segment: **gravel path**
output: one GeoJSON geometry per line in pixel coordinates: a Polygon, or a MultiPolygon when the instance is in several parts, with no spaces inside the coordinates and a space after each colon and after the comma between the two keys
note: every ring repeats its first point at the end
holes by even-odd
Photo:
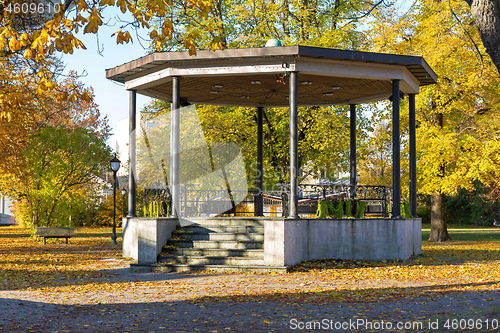
{"type": "MultiPolygon", "coordinates": [[[[422,297],[374,302],[339,302],[334,296],[326,302],[302,302],[299,290],[308,293],[316,293],[318,288],[333,287],[332,282],[310,281],[298,275],[285,277],[278,275],[226,274],[146,273],[131,273],[124,262],[110,260],[103,262],[110,277],[94,279],[73,290],[65,290],[62,282],[60,291],[26,290],[0,291],[0,332],[231,332],[291,332],[314,331],[347,332],[424,332],[455,331],[459,332],[500,331],[500,291],[465,291],[446,293],[431,293],[422,297]],[[295,298],[278,300],[270,296],[269,291],[296,293],[295,298]],[[246,297],[242,290],[254,290],[258,295],[252,298],[246,297]],[[448,330],[443,326],[447,323],[459,325],[456,330],[448,330]],[[122,287],[106,288],[109,284],[117,284],[122,287]],[[233,295],[242,295],[236,303],[233,295]],[[477,328],[482,323],[482,329],[477,328]]],[[[360,288],[384,284],[394,286],[395,281],[364,281],[360,288]]],[[[407,281],[401,288],[422,288],[407,281]]],[[[355,281],[338,281],[339,285],[349,283],[355,287],[355,281]]]]}

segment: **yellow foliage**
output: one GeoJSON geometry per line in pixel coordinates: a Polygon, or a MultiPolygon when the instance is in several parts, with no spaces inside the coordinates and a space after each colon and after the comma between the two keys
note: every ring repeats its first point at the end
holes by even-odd
{"type": "Polygon", "coordinates": [[[23,55],[24,58],[27,59],[31,59],[32,57],[32,50],[28,48],[29,49],[26,49],[23,55]]]}
{"type": "Polygon", "coordinates": [[[9,42],[9,47],[12,51],[16,51],[21,50],[21,46],[18,42],[16,37],[12,36],[9,42]]]}
{"type": "Polygon", "coordinates": [[[101,18],[101,14],[95,9],[94,9],[91,14],[88,20],[88,24],[86,25],[84,29],[84,33],[96,33],[103,22],[101,18]]]}
{"type": "MultiPolygon", "coordinates": [[[[83,28],[84,33],[90,33],[97,34],[103,23],[103,9],[108,6],[117,6],[122,13],[130,13],[135,21],[143,28],[156,27],[157,21],[168,23],[162,27],[162,33],[151,33],[152,45],[156,45],[167,39],[173,39],[173,26],[169,17],[175,16],[175,11],[184,7],[184,3],[173,4],[172,0],[155,0],[137,3],[124,0],[101,0],[97,2],[88,0],[79,0],[75,2],[77,10],[76,16],[72,16],[73,11],[62,11],[55,13],[52,17],[44,15],[31,14],[30,21],[34,25],[28,29],[16,25],[19,21],[13,16],[22,14],[3,11],[4,19],[1,23],[0,40],[0,49],[7,47],[10,51],[19,52],[27,59],[35,59],[37,62],[56,51],[72,54],[75,48],[85,49],[85,45],[74,36],[83,28]]],[[[199,12],[197,16],[207,19],[214,5],[211,1],[197,1],[189,1],[190,11],[199,12]]],[[[121,28],[117,33],[117,44],[128,43],[132,40],[130,31],[121,28]]],[[[192,36],[187,36],[186,47],[191,53],[195,53],[197,42],[192,36]]],[[[223,44],[214,42],[211,47],[216,47],[223,44]]],[[[180,33],[177,38],[185,40],[180,33]]],[[[199,34],[196,38],[200,38],[199,34]]]]}
{"type": "MultiPolygon", "coordinates": [[[[443,1],[423,0],[415,3],[411,10],[401,16],[394,10],[379,12],[377,19],[371,23],[372,29],[370,34],[372,51],[402,54],[421,55],[438,75],[438,84],[422,87],[416,98],[417,121],[419,125],[417,132],[418,176],[419,191],[426,194],[437,193],[453,194],[460,188],[471,189],[475,180],[480,180],[486,186],[497,186],[500,175],[500,162],[497,158],[486,159],[500,154],[498,144],[500,129],[500,75],[486,52],[472,19],[468,5],[462,1],[443,1]]],[[[407,116],[403,113],[403,125],[407,126],[407,116]]]]}
{"type": "Polygon", "coordinates": [[[123,12],[121,13],[125,13],[127,9],[126,5],[126,1],[124,0],[118,0],[116,4],[116,5],[121,8],[119,9],[123,12]]]}
{"type": "Polygon", "coordinates": [[[115,1],[113,0],[100,0],[102,1],[98,4],[101,6],[110,5],[108,6],[113,6],[115,5],[115,1]]]}

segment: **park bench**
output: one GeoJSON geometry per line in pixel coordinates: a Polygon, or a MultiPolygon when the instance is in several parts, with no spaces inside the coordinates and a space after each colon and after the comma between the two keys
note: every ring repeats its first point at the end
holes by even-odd
{"type": "Polygon", "coordinates": [[[68,244],[68,239],[75,236],[74,228],[70,227],[37,227],[35,235],[43,238],[43,244],[46,245],[46,239],[49,238],[66,238],[66,244],[68,244]]]}

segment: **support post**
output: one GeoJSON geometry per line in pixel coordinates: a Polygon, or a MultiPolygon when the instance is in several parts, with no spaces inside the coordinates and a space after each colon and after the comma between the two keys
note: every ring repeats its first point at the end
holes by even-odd
{"type": "Polygon", "coordinates": [[[417,217],[417,200],[416,193],[417,189],[416,164],[416,133],[415,110],[415,94],[410,94],[409,97],[409,145],[410,155],[409,159],[410,183],[410,200],[411,214],[413,217],[417,217]]]}
{"type": "Polygon", "coordinates": [[[257,175],[256,179],[257,195],[255,199],[255,216],[263,216],[263,107],[258,107],[257,110],[257,175]]]}
{"type": "Polygon", "coordinates": [[[401,198],[400,175],[400,99],[399,80],[393,80],[393,90],[392,99],[393,105],[393,113],[392,117],[393,125],[392,133],[393,139],[393,201],[392,218],[401,218],[401,198]]]}
{"type": "Polygon", "coordinates": [[[299,218],[298,211],[298,116],[297,93],[297,72],[291,72],[290,75],[289,100],[290,110],[290,183],[289,212],[289,218],[299,218]]]}
{"type": "Polygon", "coordinates": [[[351,198],[355,197],[357,174],[357,170],[356,166],[357,162],[356,153],[356,104],[350,104],[350,180],[351,194],[351,198]]]}
{"type": "Polygon", "coordinates": [[[129,186],[128,197],[128,217],[136,217],[136,183],[135,179],[136,171],[136,90],[130,90],[129,97],[129,179],[128,188],[129,186]]]}
{"type": "Polygon", "coordinates": [[[170,168],[171,179],[170,183],[171,187],[172,203],[172,217],[180,217],[180,187],[179,182],[180,172],[180,155],[179,157],[180,149],[180,77],[174,76],[172,79],[172,93],[171,116],[171,123],[170,168]]]}

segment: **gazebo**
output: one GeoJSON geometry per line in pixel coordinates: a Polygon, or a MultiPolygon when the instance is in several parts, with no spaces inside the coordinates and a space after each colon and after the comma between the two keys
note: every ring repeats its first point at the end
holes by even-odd
{"type": "MultiPolygon", "coordinates": [[[[350,181],[354,187],[356,179],[356,105],[364,103],[391,99],[393,111],[393,200],[392,219],[401,219],[400,148],[400,98],[409,97],[410,199],[412,216],[416,217],[416,153],[415,130],[415,96],[423,86],[436,83],[437,76],[422,57],[352,51],[303,46],[272,47],[199,51],[195,57],[186,52],[156,52],[106,71],[106,78],[125,84],[125,88],[130,92],[129,183],[129,205],[128,218],[136,217],[135,191],[136,93],[172,102],[172,139],[170,149],[171,156],[178,155],[179,144],[176,138],[178,131],[179,107],[190,104],[203,104],[254,107],[258,109],[257,150],[257,168],[261,173],[256,186],[262,190],[262,134],[263,107],[290,107],[290,180],[289,219],[298,220],[298,184],[297,127],[299,106],[334,105],[350,105],[350,181]]],[[[174,156],[171,160],[172,198],[174,203],[179,201],[178,173],[179,161],[174,156]]],[[[257,202],[256,213],[262,212],[262,197],[257,202]]]]}

